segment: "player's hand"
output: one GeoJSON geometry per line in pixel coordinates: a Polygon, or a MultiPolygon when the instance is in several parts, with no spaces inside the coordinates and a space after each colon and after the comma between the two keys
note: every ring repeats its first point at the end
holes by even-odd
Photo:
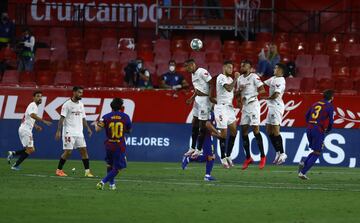
{"type": "Polygon", "coordinates": [[[209,99],[211,103],[216,104],[217,104],[217,102],[216,97],[210,97],[209,99]]]}
{"type": "Polygon", "coordinates": [[[92,128],[89,128],[87,129],[89,137],[91,137],[93,133],[91,129],[92,128]]]}
{"type": "Polygon", "coordinates": [[[61,132],[59,131],[57,131],[55,137],[56,140],[58,141],[61,137],[61,132]]]}
{"type": "Polygon", "coordinates": [[[52,124],[50,121],[43,120],[42,122],[46,125],[49,126],[52,124]]]}
{"type": "Polygon", "coordinates": [[[38,132],[42,131],[42,127],[37,125],[34,126],[34,127],[36,131],[40,131],[38,132]]]}
{"type": "Polygon", "coordinates": [[[240,73],[239,72],[235,72],[234,75],[235,80],[239,78],[240,77],[240,73]]]}

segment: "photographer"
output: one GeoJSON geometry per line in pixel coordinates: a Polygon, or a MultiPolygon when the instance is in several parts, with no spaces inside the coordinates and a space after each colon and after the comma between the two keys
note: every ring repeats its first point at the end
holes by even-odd
{"type": "Polygon", "coordinates": [[[24,71],[31,71],[33,70],[34,62],[34,54],[35,38],[31,33],[30,29],[25,29],[23,33],[23,35],[22,39],[20,43],[20,49],[18,57],[18,70],[19,72],[24,71]]]}

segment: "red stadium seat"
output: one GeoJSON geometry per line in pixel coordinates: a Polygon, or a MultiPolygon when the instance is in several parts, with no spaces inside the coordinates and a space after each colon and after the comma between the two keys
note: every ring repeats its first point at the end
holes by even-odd
{"type": "Polygon", "coordinates": [[[300,43],[305,43],[306,41],[306,37],[304,33],[292,33],[290,37],[291,44],[298,45],[300,43]]]}
{"type": "Polygon", "coordinates": [[[256,41],[265,42],[271,42],[272,40],[272,34],[269,32],[260,32],[256,34],[256,41]]]}
{"type": "Polygon", "coordinates": [[[335,67],[343,66],[347,66],[347,58],[344,56],[340,54],[336,54],[338,55],[334,55],[330,56],[330,66],[335,67]]]}
{"type": "Polygon", "coordinates": [[[284,33],[278,32],[279,33],[275,33],[274,40],[274,42],[288,42],[290,40],[289,35],[288,33],[284,33]]]}
{"type": "Polygon", "coordinates": [[[335,85],[335,81],[333,79],[327,78],[323,78],[318,81],[318,86],[317,86],[320,91],[323,91],[327,89],[334,89],[335,85]]]}
{"type": "Polygon", "coordinates": [[[85,50],[83,49],[69,49],[68,52],[68,60],[71,61],[83,61],[85,57],[85,50]]]}
{"type": "MultiPolygon", "coordinates": [[[[158,64],[157,66],[156,75],[159,76],[160,76],[164,74],[169,71],[169,65],[167,64],[158,64]]],[[[177,66],[179,66],[178,64],[177,66]]]]}
{"type": "Polygon", "coordinates": [[[62,38],[66,38],[66,33],[65,28],[59,27],[54,27],[50,29],[50,37],[51,39],[60,37],[62,38]]]}
{"type": "Polygon", "coordinates": [[[102,29],[100,30],[101,34],[101,36],[103,39],[106,38],[110,38],[117,39],[117,30],[113,28],[105,28],[107,29],[102,29]]]}
{"type": "Polygon", "coordinates": [[[321,54],[325,53],[325,44],[322,42],[311,42],[311,49],[310,47],[309,52],[316,55],[317,54],[321,54]]]}
{"type": "Polygon", "coordinates": [[[327,48],[327,53],[330,55],[339,54],[343,52],[342,44],[338,43],[334,43],[336,44],[329,44],[327,48]]]}
{"type": "Polygon", "coordinates": [[[348,90],[353,90],[354,85],[354,81],[351,79],[347,78],[343,78],[343,79],[336,81],[335,86],[335,90],[339,91],[348,90]]]}
{"type": "Polygon", "coordinates": [[[19,82],[19,74],[17,70],[6,70],[3,75],[2,80],[2,84],[9,85],[17,85],[19,82]]]}
{"type": "Polygon", "coordinates": [[[349,66],[351,67],[359,67],[360,65],[360,56],[352,56],[348,58],[349,66]]]}
{"type": "Polygon", "coordinates": [[[51,52],[49,48],[40,48],[38,49],[37,50],[35,56],[35,61],[44,60],[50,60],[51,54],[51,52]]]}
{"type": "Polygon", "coordinates": [[[301,86],[301,82],[302,78],[296,77],[294,78],[287,78],[286,81],[286,90],[289,91],[299,91],[301,86]]]}
{"type": "Polygon", "coordinates": [[[129,61],[134,60],[137,58],[137,52],[135,51],[123,51],[120,56],[120,63],[123,64],[127,64],[129,61]]]}
{"type": "Polygon", "coordinates": [[[88,86],[95,87],[100,87],[104,86],[105,82],[105,72],[104,74],[103,70],[94,70],[88,74],[90,74],[90,82],[88,82],[88,86]]]}
{"type": "Polygon", "coordinates": [[[204,44],[204,48],[206,51],[207,52],[213,52],[220,53],[222,48],[222,45],[220,40],[214,40],[216,41],[212,40],[214,41],[209,41],[205,43],[204,44]]]}
{"type": "Polygon", "coordinates": [[[156,54],[154,59],[154,63],[157,64],[168,64],[169,60],[170,57],[171,59],[171,54],[166,51],[166,53],[169,53],[167,54],[156,54]]]}
{"type": "Polygon", "coordinates": [[[87,72],[81,71],[76,71],[78,72],[73,72],[72,75],[72,79],[71,81],[73,85],[85,87],[89,85],[87,84],[90,76],[89,76],[87,72]]]}
{"type": "Polygon", "coordinates": [[[170,40],[162,39],[157,39],[154,46],[154,51],[156,52],[164,50],[170,50],[170,40]]]}
{"type": "Polygon", "coordinates": [[[281,54],[279,55],[283,54],[287,54],[291,52],[291,44],[288,42],[281,42],[277,44],[278,48],[278,52],[281,54]]]}
{"type": "Polygon", "coordinates": [[[329,67],[329,56],[327,55],[314,55],[313,58],[312,66],[315,67],[329,67]]]}
{"type": "Polygon", "coordinates": [[[304,92],[309,92],[314,91],[315,88],[316,90],[316,86],[317,84],[316,79],[315,79],[311,77],[312,78],[304,77],[306,78],[302,78],[301,83],[301,90],[304,92]]]}
{"type": "Polygon", "coordinates": [[[335,67],[333,70],[333,77],[338,78],[349,78],[350,76],[350,74],[349,67],[345,66],[338,66],[340,67],[335,67]]]}
{"type": "Polygon", "coordinates": [[[61,60],[59,61],[53,61],[51,64],[51,70],[55,72],[60,71],[70,71],[71,69],[69,62],[70,61],[65,60],[61,60]]]}
{"type": "Polygon", "coordinates": [[[293,43],[294,48],[292,50],[293,53],[297,55],[306,54],[308,51],[308,47],[307,43],[303,42],[299,42],[297,43],[293,43]]]}
{"type": "Polygon", "coordinates": [[[185,62],[188,58],[188,53],[184,51],[178,51],[174,52],[174,53],[172,57],[172,59],[176,61],[176,63],[181,63],[185,62]]]}
{"type": "Polygon", "coordinates": [[[331,79],[332,75],[332,71],[331,67],[317,67],[319,68],[315,68],[315,75],[314,75],[316,79],[328,78],[331,79]]]}
{"type": "Polygon", "coordinates": [[[349,33],[345,33],[343,37],[343,42],[345,45],[350,44],[348,45],[355,44],[359,43],[359,35],[357,34],[349,33]]]}
{"type": "Polygon", "coordinates": [[[175,39],[177,40],[172,40],[171,43],[171,50],[172,52],[179,51],[190,51],[190,47],[187,41],[183,39],[175,39]]]}
{"type": "Polygon", "coordinates": [[[243,42],[242,42],[239,48],[240,48],[241,53],[248,54],[252,54],[257,51],[257,50],[256,42],[254,41],[245,41],[243,42]]]}
{"type": "Polygon", "coordinates": [[[224,41],[223,47],[223,51],[224,53],[238,51],[239,46],[239,42],[238,41],[230,40],[226,40],[228,41],[224,41]]]}
{"type": "Polygon", "coordinates": [[[359,67],[354,67],[350,68],[350,72],[351,78],[356,79],[360,79],[360,64],[359,67]]]}
{"type": "Polygon", "coordinates": [[[104,38],[103,40],[102,38],[101,46],[101,50],[105,52],[106,51],[112,51],[117,50],[117,39],[113,38],[104,38]]]}
{"type": "Polygon", "coordinates": [[[36,74],[36,81],[37,85],[44,86],[48,86],[53,85],[54,81],[54,74],[53,72],[49,70],[44,70],[46,71],[37,71],[36,74]]]}
{"type": "Polygon", "coordinates": [[[70,86],[72,83],[72,73],[68,71],[58,71],[56,74],[54,82],[54,85],[59,86],[59,85],[64,86],[70,86]]]}
{"type": "Polygon", "coordinates": [[[113,51],[108,50],[110,51],[105,51],[104,54],[103,58],[103,62],[116,62],[120,61],[120,56],[117,50],[111,50],[113,51]]]}
{"type": "Polygon", "coordinates": [[[102,61],[103,59],[103,52],[100,50],[93,49],[89,49],[86,56],[85,62],[88,63],[98,61],[102,61]]]}
{"type": "Polygon", "coordinates": [[[136,46],[138,51],[153,51],[153,45],[152,41],[146,40],[147,41],[143,41],[136,44],[136,46]]]}
{"type": "Polygon", "coordinates": [[[206,63],[220,63],[224,62],[222,60],[222,55],[220,53],[214,52],[210,52],[212,53],[206,53],[206,59],[205,57],[206,63]]]}
{"type": "Polygon", "coordinates": [[[190,54],[190,58],[194,59],[196,62],[197,63],[201,64],[205,63],[206,53],[204,52],[200,52],[192,51],[190,54]]]}
{"type": "Polygon", "coordinates": [[[313,78],[314,76],[314,68],[312,67],[297,67],[297,76],[302,77],[313,78]]]}
{"type": "Polygon", "coordinates": [[[308,55],[304,54],[305,55],[298,55],[296,58],[295,63],[297,67],[311,67],[312,65],[312,55],[308,55]]]}
{"type": "Polygon", "coordinates": [[[50,59],[52,61],[63,61],[68,59],[68,56],[67,49],[54,49],[56,50],[52,51],[50,59]]]}
{"type": "Polygon", "coordinates": [[[145,61],[149,62],[153,62],[154,60],[154,56],[152,51],[147,51],[139,50],[138,53],[138,57],[143,59],[145,61]]]}
{"type": "Polygon", "coordinates": [[[342,53],[343,55],[347,57],[356,56],[360,56],[360,44],[348,44],[346,45],[345,45],[343,50],[342,53]]]}
{"type": "Polygon", "coordinates": [[[212,77],[213,76],[217,75],[223,72],[223,64],[221,63],[209,63],[209,68],[208,70],[212,77]]]}

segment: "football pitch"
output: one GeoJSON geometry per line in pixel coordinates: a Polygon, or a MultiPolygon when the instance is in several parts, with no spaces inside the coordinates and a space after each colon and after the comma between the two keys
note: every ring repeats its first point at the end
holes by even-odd
{"type": "Polygon", "coordinates": [[[117,191],[110,191],[107,184],[104,191],[95,190],[95,185],[105,173],[105,166],[103,161],[92,161],[91,166],[94,174],[98,176],[94,179],[84,178],[82,165],[81,161],[72,160],[67,162],[64,171],[70,175],[64,178],[54,177],[57,160],[43,160],[29,159],[24,162],[21,171],[15,172],[10,170],[5,159],[0,159],[0,222],[88,222],[182,222],[282,222],[303,223],[312,222],[316,223],[343,222],[359,222],[360,216],[360,169],[325,167],[315,167],[308,175],[312,180],[302,181],[296,177],[297,166],[266,166],[264,170],[260,170],[254,165],[245,171],[241,170],[240,165],[228,170],[222,169],[218,163],[214,168],[213,175],[218,180],[214,182],[203,182],[205,165],[200,163],[190,164],[188,169],[184,171],[180,169],[180,163],[151,163],[129,162],[126,170],[120,173],[117,179],[117,191]],[[74,174],[70,171],[73,167],[77,168],[74,174]]]}

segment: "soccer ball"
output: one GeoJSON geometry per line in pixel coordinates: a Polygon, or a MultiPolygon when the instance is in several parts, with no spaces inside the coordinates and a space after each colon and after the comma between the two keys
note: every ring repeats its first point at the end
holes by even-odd
{"type": "Polygon", "coordinates": [[[194,51],[199,51],[203,46],[203,42],[199,39],[195,38],[194,40],[193,38],[190,44],[191,49],[196,50],[194,51]]]}

